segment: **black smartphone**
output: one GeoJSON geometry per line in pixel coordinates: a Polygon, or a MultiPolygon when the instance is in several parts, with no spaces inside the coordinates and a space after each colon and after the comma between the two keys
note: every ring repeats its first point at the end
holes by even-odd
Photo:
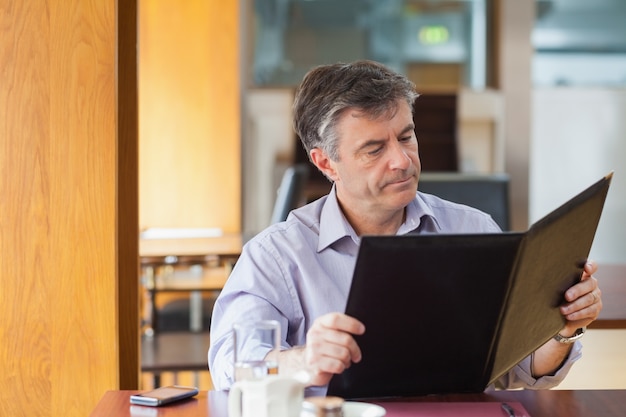
{"type": "Polygon", "coordinates": [[[198,394],[198,388],[174,385],[172,386],[168,386],[156,388],[154,390],[139,394],[131,395],[130,400],[131,404],[150,406],[157,406],[192,397],[198,394]]]}

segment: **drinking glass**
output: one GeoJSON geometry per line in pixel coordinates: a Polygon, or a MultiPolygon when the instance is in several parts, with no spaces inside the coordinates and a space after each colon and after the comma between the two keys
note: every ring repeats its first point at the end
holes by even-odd
{"type": "Polygon", "coordinates": [[[278,367],[277,356],[280,346],[280,324],[274,320],[262,320],[258,321],[246,321],[233,324],[233,330],[235,381],[252,380],[257,380],[262,379],[267,375],[278,373],[278,367]],[[266,356],[272,352],[271,359],[267,360],[266,356]]]}

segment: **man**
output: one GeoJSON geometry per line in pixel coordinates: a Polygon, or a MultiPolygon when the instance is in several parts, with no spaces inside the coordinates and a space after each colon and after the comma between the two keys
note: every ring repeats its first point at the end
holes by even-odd
{"type": "MultiPolygon", "coordinates": [[[[273,319],[280,322],[282,329],[282,349],[278,359],[282,373],[306,368],[312,374],[312,394],[323,395],[330,379],[361,359],[361,352],[353,336],[367,331],[361,322],[342,313],[346,303],[361,236],[367,234],[398,235],[409,233],[484,233],[501,231],[489,215],[474,209],[416,191],[421,168],[412,115],[412,104],[417,95],[411,81],[370,60],[351,63],[317,67],[307,74],[297,92],[294,105],[294,126],[313,163],[333,184],[330,194],[291,212],[287,220],[270,227],[248,242],[216,304],[212,319],[209,365],[215,389],[227,389],[233,381],[233,365],[231,327],[234,322],[246,319],[273,319]]],[[[497,385],[507,388],[549,388],[558,384],[581,354],[581,343],[562,343],[596,319],[602,307],[601,294],[594,277],[595,263],[585,265],[581,281],[567,290],[561,311],[567,322],[559,334],[567,339],[560,341],[550,340],[500,379],[497,385]]]]}

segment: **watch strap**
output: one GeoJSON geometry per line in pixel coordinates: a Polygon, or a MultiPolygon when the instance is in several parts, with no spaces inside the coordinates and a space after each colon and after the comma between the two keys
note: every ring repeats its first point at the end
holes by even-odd
{"type": "Polygon", "coordinates": [[[558,333],[554,336],[554,339],[560,343],[566,344],[570,344],[581,338],[584,334],[587,328],[583,327],[578,329],[577,329],[573,335],[569,337],[567,337],[563,336],[558,333]]]}

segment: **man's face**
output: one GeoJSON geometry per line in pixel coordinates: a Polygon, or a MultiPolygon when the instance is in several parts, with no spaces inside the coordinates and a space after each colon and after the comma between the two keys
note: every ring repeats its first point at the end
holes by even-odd
{"type": "Polygon", "coordinates": [[[369,214],[386,216],[398,214],[415,197],[421,167],[418,152],[418,146],[410,106],[403,100],[399,100],[397,112],[391,117],[384,115],[374,120],[368,118],[356,110],[349,109],[341,117],[336,127],[339,139],[338,148],[340,157],[338,162],[326,158],[328,169],[324,171],[336,184],[337,195],[342,206],[352,211],[367,210],[369,214]]]}

